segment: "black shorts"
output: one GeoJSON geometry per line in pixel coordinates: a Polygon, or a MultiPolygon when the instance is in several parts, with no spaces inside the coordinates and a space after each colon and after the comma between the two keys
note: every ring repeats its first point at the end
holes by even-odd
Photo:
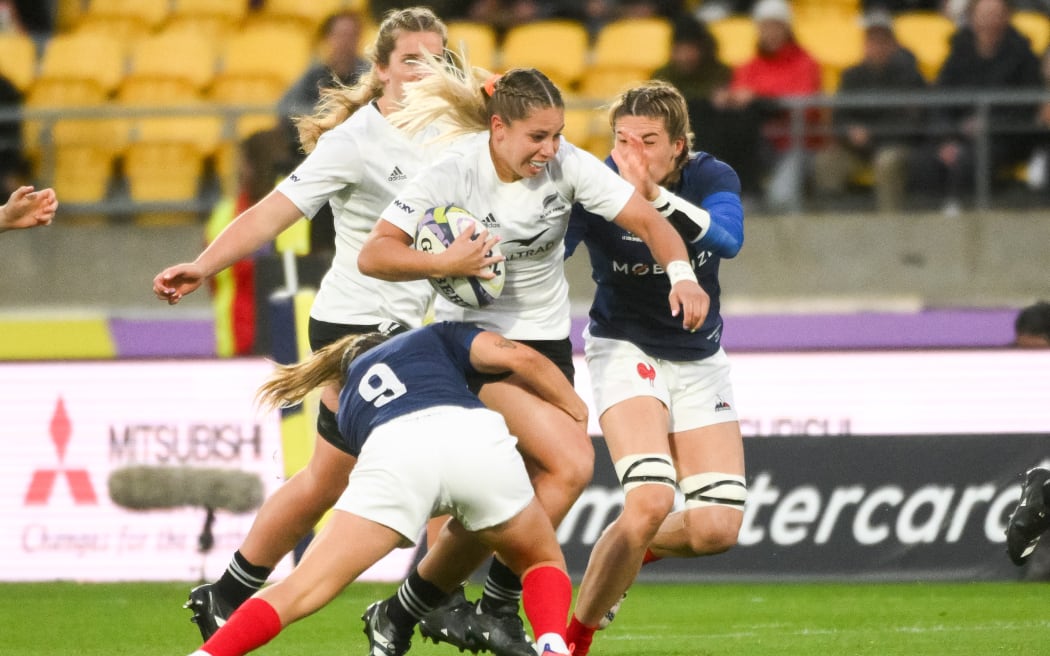
{"type": "Polygon", "coordinates": [[[538,351],[550,359],[561,371],[570,383],[574,383],[575,370],[574,366],[572,342],[569,338],[558,340],[514,340],[527,345],[538,351]]]}
{"type": "MultiPolygon", "coordinates": [[[[513,340],[531,347],[547,357],[557,366],[570,383],[574,383],[574,373],[575,373],[571,340],[567,338],[562,340],[513,340]]],[[[482,386],[489,383],[496,382],[506,379],[510,374],[505,372],[500,374],[480,374],[468,378],[468,387],[475,394],[479,393],[482,386]]]]}
{"type": "Polygon", "coordinates": [[[392,335],[407,331],[407,328],[393,321],[370,325],[354,324],[339,324],[326,322],[310,317],[308,323],[308,336],[311,350],[316,351],[325,346],[332,343],[345,336],[379,332],[392,335]]]}

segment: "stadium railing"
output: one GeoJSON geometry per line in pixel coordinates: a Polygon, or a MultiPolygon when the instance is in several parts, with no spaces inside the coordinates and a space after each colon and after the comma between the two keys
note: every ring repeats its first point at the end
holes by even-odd
{"type": "MultiPolygon", "coordinates": [[[[1050,91],[1033,90],[1029,91],[1012,91],[880,93],[820,95],[785,98],[780,101],[791,117],[787,134],[795,148],[803,148],[807,140],[814,136],[831,136],[831,122],[826,120],[815,126],[807,123],[806,115],[816,108],[826,114],[845,108],[889,108],[918,106],[924,109],[970,107],[978,118],[979,129],[976,138],[977,174],[973,207],[979,210],[996,207],[998,200],[993,193],[993,180],[988,167],[991,140],[1006,134],[1031,134],[1033,139],[1042,138],[1050,142],[1050,128],[1040,127],[1032,120],[988,128],[992,110],[1002,107],[1033,107],[1050,102],[1050,91]]],[[[276,115],[272,105],[235,105],[215,103],[198,104],[166,107],[118,107],[107,105],[93,107],[44,109],[0,106],[0,125],[10,121],[35,122],[41,125],[34,181],[38,186],[49,186],[53,183],[56,146],[50,136],[50,129],[56,122],[68,119],[133,119],[167,117],[206,116],[216,117],[222,120],[221,140],[225,143],[235,143],[239,138],[238,121],[245,116],[264,114],[276,115]]],[[[119,216],[152,211],[170,211],[206,214],[216,200],[214,191],[186,201],[139,203],[131,201],[126,193],[112,193],[99,202],[63,204],[65,214],[95,214],[119,216]]],[[[923,137],[935,136],[928,122],[900,124],[892,129],[893,134],[923,137]]],[[[566,103],[571,110],[592,109],[599,118],[603,110],[601,102],[571,95],[566,103]]],[[[605,121],[595,119],[591,143],[603,147],[609,142],[597,132],[608,130],[605,121]]],[[[228,181],[217,180],[218,189],[229,193],[228,181]]],[[[594,153],[603,158],[606,152],[594,153]]],[[[134,131],[128,137],[134,141],[134,131]]],[[[120,189],[119,181],[113,187],[120,189]]]]}
{"type": "MultiPolygon", "coordinates": [[[[803,96],[784,98],[780,102],[790,113],[790,126],[787,134],[794,149],[803,149],[808,138],[814,136],[828,136],[832,134],[830,121],[824,121],[817,129],[807,124],[806,115],[814,108],[829,112],[848,108],[887,109],[899,107],[916,107],[928,112],[943,109],[971,108],[978,128],[974,138],[976,176],[974,194],[974,208],[980,210],[992,208],[995,204],[992,191],[995,173],[989,166],[991,141],[999,136],[1029,134],[1034,140],[1041,137],[1050,145],[1050,127],[1037,125],[1035,118],[1036,106],[1050,102],[1050,90],[1017,90],[959,91],[925,90],[920,92],[839,93],[834,95],[803,96]],[[1032,107],[1031,119],[1015,122],[1003,122],[991,127],[990,119],[993,109],[1032,107]]],[[[914,124],[905,123],[890,129],[880,130],[881,135],[938,137],[932,122],[921,121],[914,124]]],[[[952,134],[955,129],[944,129],[941,134],[952,134]]]]}

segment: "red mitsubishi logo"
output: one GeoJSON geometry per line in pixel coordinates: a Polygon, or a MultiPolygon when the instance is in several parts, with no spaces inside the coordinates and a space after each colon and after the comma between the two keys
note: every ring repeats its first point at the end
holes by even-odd
{"type": "Polygon", "coordinates": [[[41,469],[34,471],[25,499],[25,505],[45,505],[49,500],[58,477],[64,475],[68,483],[74,501],[80,505],[97,504],[97,498],[87,471],[83,469],[68,469],[62,466],[71,431],[71,425],[63,401],[59,397],[50,426],[51,437],[58,456],[59,467],[55,469],[41,469]]]}

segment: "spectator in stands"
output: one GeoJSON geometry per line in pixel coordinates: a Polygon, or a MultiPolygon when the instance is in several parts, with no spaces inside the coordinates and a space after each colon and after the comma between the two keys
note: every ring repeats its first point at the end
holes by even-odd
{"type": "MultiPolygon", "coordinates": [[[[947,215],[959,214],[963,196],[971,194],[975,188],[977,174],[990,176],[993,182],[1013,178],[1013,168],[1027,160],[1032,150],[1032,136],[1018,131],[1031,126],[1036,110],[1032,105],[1003,104],[993,106],[988,112],[988,124],[984,127],[974,105],[937,107],[928,133],[934,137],[918,154],[911,169],[915,189],[935,192],[945,198],[943,209],[947,215]],[[984,138],[988,132],[989,167],[979,173],[976,169],[976,140],[984,138]]],[[[1007,0],[975,0],[969,8],[967,24],[959,28],[952,37],[949,55],[939,71],[934,88],[947,91],[1029,90],[1041,88],[1039,63],[1028,40],[1010,24],[1012,10],[1007,0]]]]}
{"type": "MultiPolygon", "coordinates": [[[[282,127],[255,133],[238,143],[238,182],[235,196],[222,198],[213,209],[205,228],[205,240],[208,245],[238,216],[261,200],[272,190],[286,167],[280,160],[287,151],[287,142],[282,127]]],[[[242,259],[215,274],[210,283],[215,320],[216,354],[221,357],[253,354],[255,350],[257,325],[255,259],[254,255],[242,259]]],[[[269,251],[272,245],[268,244],[261,251],[269,251]]]]}
{"type": "MultiPolygon", "coordinates": [[[[1031,189],[1045,192],[1050,189],[1050,101],[1041,105],[1037,112],[1036,119],[1037,130],[1034,149],[1029,161],[1026,171],[1026,182],[1031,189]]],[[[1044,90],[1050,91],[1050,48],[1046,48],[1040,60],[1040,71],[1044,90]]]]}
{"type": "Polygon", "coordinates": [[[49,188],[37,191],[31,186],[23,186],[13,191],[6,203],[0,206],[0,233],[10,230],[31,228],[50,224],[58,207],[58,202],[54,190],[49,188]]]}
{"type": "Polygon", "coordinates": [[[279,112],[286,117],[308,115],[312,112],[320,97],[320,89],[337,85],[352,86],[370,65],[360,52],[360,40],[363,21],[357,11],[345,10],[329,16],[323,21],[319,30],[321,58],[303,74],[284,95],[279,102],[279,112]]]}
{"type": "Polygon", "coordinates": [[[666,81],[678,88],[686,99],[696,142],[702,149],[729,164],[740,176],[743,196],[753,196],[759,192],[760,168],[760,114],[747,108],[741,110],[723,109],[715,106],[713,99],[717,93],[724,93],[732,78],[733,70],[719,59],[717,42],[705,24],[690,15],[684,14],[674,20],[673,41],[669,61],[653,73],[652,78],[666,81]]]}
{"type": "Polygon", "coordinates": [[[1021,309],[1015,320],[1014,329],[1015,336],[1014,346],[1021,348],[1050,348],[1050,302],[1040,301],[1021,309]]]}
{"type": "Polygon", "coordinates": [[[725,18],[732,15],[749,14],[753,10],[754,0],[703,0],[694,11],[694,15],[699,19],[705,22],[709,22],[725,18]]]}
{"type": "MultiPolygon", "coordinates": [[[[327,17],[322,23],[319,30],[321,56],[319,61],[309,68],[286,92],[278,104],[278,112],[283,117],[288,153],[283,159],[284,167],[279,173],[289,173],[304,157],[299,147],[298,132],[294,122],[297,117],[311,114],[319,100],[322,88],[338,86],[352,86],[369,67],[369,62],[361,55],[360,40],[364,20],[356,11],[344,10],[327,17]]],[[[311,251],[333,253],[335,234],[331,209],[326,203],[311,222],[311,251]]]]}
{"type": "MultiPolygon", "coordinates": [[[[870,167],[873,172],[877,208],[881,212],[895,212],[901,208],[907,181],[907,165],[911,148],[919,137],[912,132],[901,133],[901,127],[907,130],[922,119],[921,109],[916,106],[862,107],[837,108],[833,113],[834,140],[816,154],[814,164],[814,188],[819,193],[833,195],[845,192],[849,183],[870,167]]],[[[860,63],[844,70],[838,91],[839,95],[907,92],[926,88],[926,82],[919,70],[914,56],[898,44],[893,31],[892,15],[884,11],[873,11],[864,17],[864,57],[860,63]]]]}
{"type": "MultiPolygon", "coordinates": [[[[801,205],[805,177],[811,164],[812,149],[819,142],[808,138],[802,146],[792,143],[790,114],[779,101],[785,97],[812,95],[821,92],[821,72],[819,63],[797,43],[792,30],[792,11],[786,0],[759,0],[751,14],[758,28],[758,51],[755,57],[736,68],[729,88],[718,93],[713,98],[715,106],[721,109],[758,110],[763,116],[762,127],[767,136],[762,142],[767,171],[764,186],[766,211],[797,210],[801,205]]],[[[806,114],[807,127],[820,122],[820,111],[816,110],[806,114]]]]}
{"type": "Polygon", "coordinates": [[[4,2],[11,8],[14,21],[26,32],[35,39],[42,42],[54,32],[57,3],[45,0],[8,0],[4,2]]]}

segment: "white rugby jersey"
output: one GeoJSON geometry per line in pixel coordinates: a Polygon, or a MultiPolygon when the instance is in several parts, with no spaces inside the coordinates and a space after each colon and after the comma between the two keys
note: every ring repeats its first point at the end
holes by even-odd
{"type": "Polygon", "coordinates": [[[405,186],[380,216],[412,236],[426,209],[452,204],[470,211],[492,233],[501,237],[500,248],[506,259],[506,280],[502,294],[495,302],[483,309],[461,308],[438,296],[435,305],[436,319],[471,322],[514,339],[563,339],[569,336],[571,316],[567,281],[564,274],[564,238],[572,205],[576,203],[602,217],[615,217],[623,209],[635,188],[592,155],[563,140],[556,156],[538,176],[509,183],[499,181],[489,153],[487,131],[462,140],[405,186]]]}
{"type": "Polygon", "coordinates": [[[374,324],[393,319],[409,328],[420,326],[434,292],[427,281],[395,282],[384,281],[362,274],[357,267],[358,254],[382,211],[411,177],[418,172],[435,149],[423,145],[434,138],[430,130],[410,139],[386,120],[372,102],[361,108],[340,125],[322,134],[314,151],[276,188],[308,217],[313,217],[325,201],[330,202],[334,214],[335,253],[331,266],[323,278],[311,310],[311,317],[325,322],[345,324],[374,324]]]}

